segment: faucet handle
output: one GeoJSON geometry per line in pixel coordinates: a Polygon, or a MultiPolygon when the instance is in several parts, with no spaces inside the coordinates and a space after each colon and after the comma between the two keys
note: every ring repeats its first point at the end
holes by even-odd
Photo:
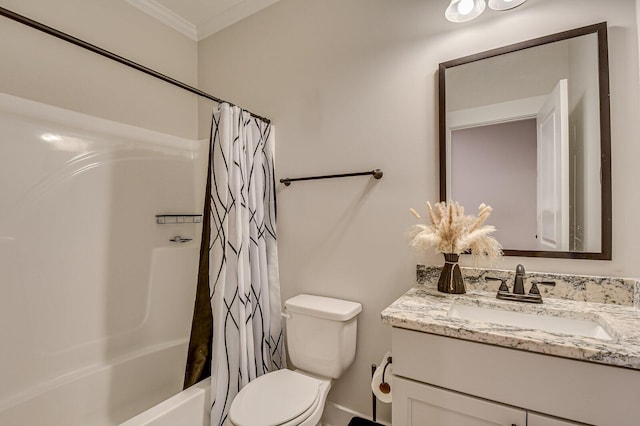
{"type": "Polygon", "coordinates": [[[487,276],[486,275],[485,280],[497,281],[501,281],[501,284],[498,291],[501,292],[503,291],[507,292],[509,291],[508,287],[506,283],[507,280],[503,278],[500,278],[487,276]]]}
{"type": "Polygon", "coordinates": [[[532,281],[532,285],[529,291],[529,294],[539,295],[540,293],[537,284],[545,285],[550,286],[554,286],[556,285],[555,281],[532,281]]]}
{"type": "Polygon", "coordinates": [[[556,282],[554,281],[550,281],[540,280],[538,281],[532,281],[532,284],[538,284],[550,286],[556,286],[556,282]]]}

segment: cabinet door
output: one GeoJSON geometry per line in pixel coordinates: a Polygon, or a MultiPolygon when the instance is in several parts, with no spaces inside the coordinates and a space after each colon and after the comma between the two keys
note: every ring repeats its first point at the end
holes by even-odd
{"type": "Polygon", "coordinates": [[[539,414],[529,412],[527,416],[527,426],[561,426],[580,425],[583,423],[577,423],[565,420],[550,417],[539,414]]]}
{"type": "Polygon", "coordinates": [[[403,379],[394,375],[393,382],[393,406],[392,421],[393,425],[412,426],[423,426],[427,425],[440,426],[486,426],[490,425],[511,426],[526,426],[526,411],[510,407],[421,383],[403,379]]]}

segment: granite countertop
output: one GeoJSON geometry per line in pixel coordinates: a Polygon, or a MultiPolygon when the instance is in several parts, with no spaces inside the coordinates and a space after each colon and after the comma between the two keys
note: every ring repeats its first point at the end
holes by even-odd
{"type": "Polygon", "coordinates": [[[384,323],[392,326],[509,348],[597,363],[640,370],[640,311],[632,306],[612,303],[595,303],[546,297],[543,304],[534,304],[500,300],[495,297],[496,293],[492,292],[467,288],[467,293],[462,295],[443,294],[437,291],[434,280],[426,280],[429,282],[417,285],[384,310],[381,315],[384,323]],[[447,314],[453,302],[460,304],[560,317],[593,320],[605,329],[614,339],[610,340],[588,337],[583,337],[449,317],[447,314]]]}

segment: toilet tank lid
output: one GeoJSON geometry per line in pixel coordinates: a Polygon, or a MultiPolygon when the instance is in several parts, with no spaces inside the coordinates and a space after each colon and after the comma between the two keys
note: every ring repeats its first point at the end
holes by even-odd
{"type": "Polygon", "coordinates": [[[348,321],[362,311],[362,306],[360,303],[338,299],[328,297],[304,294],[300,294],[285,301],[285,306],[288,312],[302,314],[325,319],[339,321],[348,321]]]}

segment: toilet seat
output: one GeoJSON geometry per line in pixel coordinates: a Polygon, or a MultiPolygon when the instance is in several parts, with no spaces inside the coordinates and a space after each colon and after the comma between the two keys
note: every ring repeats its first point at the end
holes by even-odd
{"type": "Polygon", "coordinates": [[[300,424],[313,414],[322,400],[322,392],[320,392],[322,381],[294,371],[283,369],[261,376],[244,387],[233,400],[229,413],[231,423],[236,426],[291,426],[300,424]]]}

